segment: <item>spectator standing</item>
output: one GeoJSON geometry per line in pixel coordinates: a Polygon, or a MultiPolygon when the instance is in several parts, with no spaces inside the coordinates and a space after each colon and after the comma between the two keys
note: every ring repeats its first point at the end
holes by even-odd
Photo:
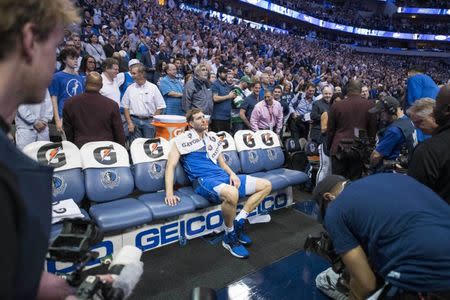
{"type": "Polygon", "coordinates": [[[78,55],[75,49],[71,48],[64,48],[60,54],[60,58],[65,66],[63,70],[54,74],[52,80],[49,90],[52,102],[54,119],[57,131],[61,133],[63,129],[62,124],[62,111],[66,100],[70,97],[80,94],[84,91],[84,79],[76,73],[78,55]]]}
{"type": "Polygon", "coordinates": [[[125,146],[125,138],[118,105],[115,101],[100,94],[102,86],[102,80],[103,76],[96,72],[91,72],[86,79],[86,92],[71,98],[67,101],[63,111],[63,119],[64,129],[67,139],[80,148],[86,143],[96,141],[113,141],[125,146]]]}
{"type": "Polygon", "coordinates": [[[275,132],[279,135],[281,132],[283,124],[283,116],[281,104],[273,98],[272,92],[266,90],[265,92],[264,101],[258,102],[252,112],[250,123],[251,123],[251,128],[253,131],[262,130],[270,130],[275,132]]]}
{"type": "Polygon", "coordinates": [[[213,108],[213,112],[211,116],[212,122],[211,127],[212,131],[217,132],[222,131],[231,132],[231,125],[230,121],[231,115],[231,103],[234,98],[236,98],[236,93],[232,89],[232,81],[233,77],[231,75],[231,80],[228,79],[228,69],[222,65],[218,69],[217,73],[218,79],[212,84],[211,88],[213,96],[214,105],[213,108]]]}
{"type": "Polygon", "coordinates": [[[158,63],[158,57],[156,54],[157,46],[155,45],[151,45],[149,51],[148,51],[142,55],[142,64],[145,66],[146,70],[146,76],[148,81],[155,84],[158,82],[156,81],[155,80],[155,75],[156,67],[158,63]]]}
{"type": "Polygon", "coordinates": [[[204,114],[208,115],[212,114],[213,107],[212,92],[209,86],[208,75],[208,69],[205,63],[201,63],[196,66],[194,73],[194,77],[187,82],[184,88],[182,100],[182,107],[185,112],[193,108],[197,108],[201,109],[204,114]]]}
{"type": "Polygon", "coordinates": [[[414,104],[408,109],[407,113],[416,128],[422,130],[423,133],[427,135],[431,135],[438,127],[434,118],[433,111],[435,107],[435,100],[430,98],[423,98],[414,102],[414,104]]]}
{"type": "Polygon", "coordinates": [[[119,64],[117,60],[112,58],[106,58],[103,63],[103,73],[101,74],[103,87],[101,87],[100,94],[116,102],[119,108],[121,101],[119,83],[117,76],[119,72],[119,64]]]}
{"type": "Polygon", "coordinates": [[[114,53],[114,52],[118,52],[120,49],[117,45],[117,40],[116,36],[111,34],[108,39],[106,44],[103,47],[103,48],[106,58],[112,57],[114,53]]]}
{"type": "Polygon", "coordinates": [[[352,180],[360,177],[363,169],[363,163],[361,158],[356,158],[352,155],[348,156],[344,154],[352,151],[350,149],[351,145],[342,143],[343,140],[355,140],[355,130],[360,129],[365,130],[370,138],[374,138],[376,133],[376,117],[368,111],[375,105],[361,97],[361,91],[362,85],[359,80],[350,80],[347,86],[347,99],[337,102],[332,105],[328,114],[327,137],[327,149],[332,157],[332,172],[336,175],[341,175],[352,180]]]}
{"type": "Polygon", "coordinates": [[[89,38],[90,42],[85,44],[85,51],[90,55],[94,57],[96,61],[96,65],[97,69],[100,69],[102,63],[106,57],[105,53],[101,44],[99,44],[98,40],[98,36],[95,34],[91,34],[89,38]]]}
{"type": "Polygon", "coordinates": [[[310,116],[312,109],[313,102],[315,101],[314,92],[315,94],[315,88],[314,84],[310,83],[306,86],[305,93],[301,93],[296,96],[297,98],[292,101],[290,106],[291,116],[290,127],[291,133],[295,139],[304,138],[307,140],[310,128],[310,125],[312,121],[310,116]]]}
{"type": "Polygon", "coordinates": [[[244,129],[251,129],[251,126],[250,121],[253,110],[255,106],[259,101],[259,97],[260,93],[261,85],[259,82],[254,82],[252,88],[252,93],[244,99],[244,103],[242,105],[240,109],[240,117],[245,125],[247,127],[244,129]]]}
{"type": "Polygon", "coordinates": [[[135,139],[140,137],[147,138],[153,138],[155,134],[155,128],[151,123],[154,115],[159,115],[166,106],[163,98],[157,86],[147,81],[145,77],[145,69],[142,64],[138,64],[131,67],[130,71],[134,81],[127,89],[122,100],[122,105],[124,108],[124,114],[128,124],[129,137],[130,143],[135,139]]]}
{"type": "Polygon", "coordinates": [[[427,186],[440,195],[446,202],[450,204],[450,153],[448,150],[450,143],[450,85],[446,85],[440,89],[436,99],[436,105],[434,109],[434,118],[439,127],[433,132],[433,136],[416,147],[412,158],[408,168],[408,174],[427,186]]]}
{"type": "Polygon", "coordinates": [[[233,134],[240,130],[244,129],[245,124],[244,123],[240,116],[240,110],[244,102],[245,98],[252,93],[248,90],[248,86],[252,83],[251,79],[247,76],[243,76],[240,80],[238,85],[234,87],[233,91],[235,92],[236,96],[232,101],[231,120],[231,130],[233,134]]]}
{"type": "Polygon", "coordinates": [[[322,91],[322,99],[313,102],[311,114],[312,125],[310,135],[310,139],[318,145],[320,145],[324,142],[325,138],[321,131],[321,120],[322,114],[329,111],[330,106],[330,102],[333,95],[333,88],[330,86],[325,86],[322,91]]]}
{"type": "Polygon", "coordinates": [[[177,115],[184,116],[184,112],[182,111],[181,100],[183,93],[183,87],[180,82],[176,76],[177,72],[177,67],[173,64],[168,64],[166,71],[167,75],[160,80],[160,85],[159,85],[162,96],[163,95],[166,105],[166,109],[165,113],[169,115],[177,115]]]}
{"type": "Polygon", "coordinates": [[[15,119],[16,131],[15,136],[16,144],[19,149],[23,149],[27,145],[36,141],[49,141],[49,132],[48,123],[53,119],[53,111],[52,104],[49,92],[47,89],[44,102],[36,104],[24,104],[19,106],[15,119]]]}

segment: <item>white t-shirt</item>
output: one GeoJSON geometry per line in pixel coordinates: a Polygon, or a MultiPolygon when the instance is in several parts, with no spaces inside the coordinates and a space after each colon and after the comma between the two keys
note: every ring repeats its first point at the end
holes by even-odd
{"type": "Polygon", "coordinates": [[[129,109],[131,115],[134,115],[142,117],[146,117],[153,116],[157,109],[161,109],[166,108],[165,102],[157,86],[147,81],[146,81],[144,85],[140,86],[136,82],[130,85],[125,92],[122,101],[122,106],[129,109]]]}
{"type": "Polygon", "coordinates": [[[120,106],[120,92],[119,85],[117,77],[112,80],[114,81],[110,81],[104,73],[101,74],[103,85],[100,91],[100,94],[113,100],[120,106]]]}

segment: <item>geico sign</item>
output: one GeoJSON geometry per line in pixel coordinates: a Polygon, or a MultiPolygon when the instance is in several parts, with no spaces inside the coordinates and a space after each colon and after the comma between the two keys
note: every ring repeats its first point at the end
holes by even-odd
{"type": "MultiPolygon", "coordinates": [[[[221,228],[223,224],[223,219],[220,208],[200,215],[191,217],[187,219],[174,221],[160,226],[156,226],[145,230],[138,233],[135,238],[135,246],[145,251],[153,249],[179,241],[181,239],[192,239],[192,238],[208,234],[215,229],[221,228]]],[[[250,217],[259,214],[265,214],[275,209],[285,208],[288,203],[288,198],[286,194],[278,194],[274,196],[272,195],[265,198],[253,212],[248,216],[250,217]]],[[[238,206],[238,210],[242,209],[244,205],[240,204],[238,206]]]]}

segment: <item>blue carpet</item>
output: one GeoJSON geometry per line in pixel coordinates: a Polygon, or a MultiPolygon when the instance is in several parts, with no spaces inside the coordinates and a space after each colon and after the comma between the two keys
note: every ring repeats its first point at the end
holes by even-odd
{"type": "Polygon", "coordinates": [[[299,251],[257,271],[248,275],[222,289],[217,291],[217,300],[234,299],[256,299],[260,300],[267,299],[287,299],[323,300],[330,299],[320,292],[315,286],[315,279],[318,274],[330,265],[322,258],[314,254],[307,253],[304,251],[299,251]]]}

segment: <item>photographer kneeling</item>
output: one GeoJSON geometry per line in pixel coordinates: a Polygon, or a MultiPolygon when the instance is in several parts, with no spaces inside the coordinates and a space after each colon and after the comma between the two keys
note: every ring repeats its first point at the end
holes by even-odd
{"type": "Polygon", "coordinates": [[[369,176],[351,183],[341,176],[333,175],[327,177],[316,186],[313,194],[320,207],[321,217],[333,243],[335,251],[341,257],[346,269],[350,275],[350,299],[365,299],[382,288],[380,297],[370,299],[450,299],[450,229],[450,207],[436,194],[428,188],[408,176],[397,174],[384,173],[369,176]]]}
{"type": "Polygon", "coordinates": [[[375,173],[387,171],[387,170],[392,168],[391,164],[384,165],[382,161],[393,161],[397,160],[401,163],[400,157],[402,148],[405,146],[408,153],[406,160],[411,155],[417,143],[414,126],[411,120],[403,113],[398,100],[390,96],[389,96],[377,102],[376,106],[369,110],[370,113],[380,113],[380,121],[383,129],[381,133],[379,133],[379,139],[373,152],[370,157],[370,164],[371,168],[375,173]]]}

